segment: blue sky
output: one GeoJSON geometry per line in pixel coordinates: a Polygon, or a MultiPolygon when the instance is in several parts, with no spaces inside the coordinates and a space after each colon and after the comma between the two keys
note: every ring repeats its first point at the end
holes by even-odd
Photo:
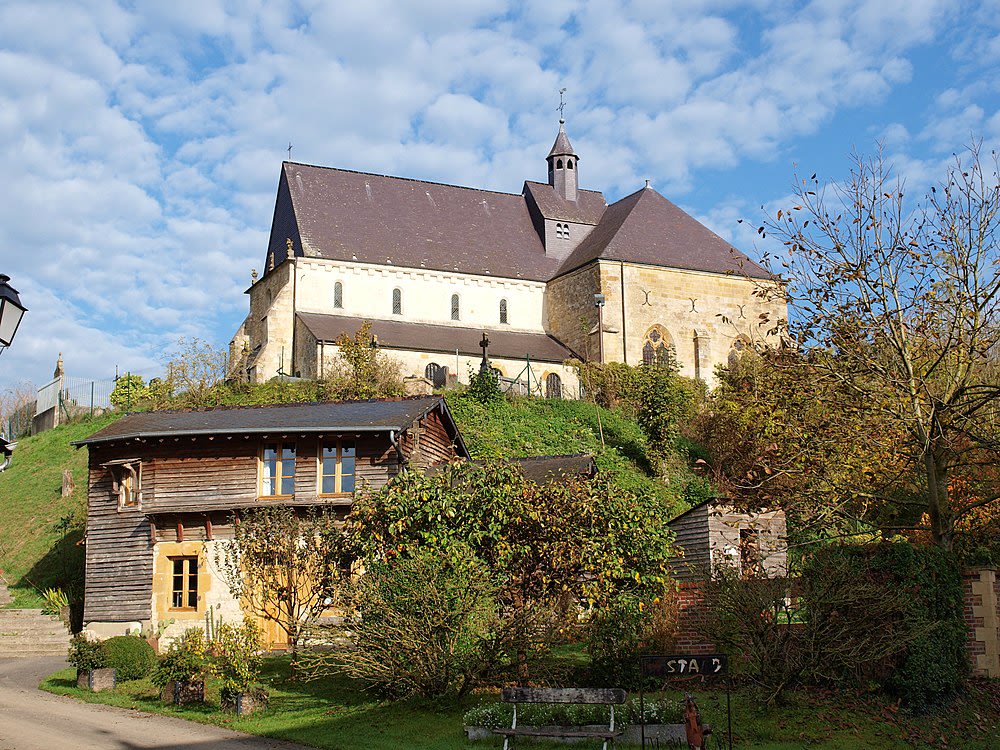
{"type": "Polygon", "coordinates": [[[0,271],[11,276],[29,310],[12,348],[0,358],[0,392],[24,381],[45,382],[60,351],[71,376],[105,378],[119,369],[155,375],[179,337],[197,337],[225,346],[246,313],[250,269],[262,267],[280,165],[290,140],[295,161],[518,192],[524,179],[545,180],[545,156],[556,134],[558,89],[567,87],[566,128],[581,159],[581,184],[616,200],[651,180],[654,187],[752,256],[761,206],[778,206],[789,191],[794,165],[832,181],[846,176],[851,151],[871,152],[879,139],[913,192],[923,192],[940,176],[950,156],[976,136],[992,146],[1000,130],[1000,4],[912,0],[797,2],[623,2],[463,0],[459,2],[229,2],[218,0],[155,2],[7,0],[0,7],[0,158],[7,182],[0,208],[0,271]]]}

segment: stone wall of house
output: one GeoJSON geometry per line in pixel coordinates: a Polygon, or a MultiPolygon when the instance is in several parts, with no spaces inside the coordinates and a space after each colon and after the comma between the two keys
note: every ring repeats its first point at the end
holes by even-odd
{"type": "Polygon", "coordinates": [[[972,663],[972,668],[974,676],[1000,678],[1000,579],[995,568],[979,568],[966,571],[963,575],[965,595],[964,613],[969,635],[968,647],[972,663]]]}
{"type": "Polygon", "coordinates": [[[293,374],[293,329],[295,294],[293,275],[296,261],[286,261],[254,284],[249,290],[250,304],[249,314],[230,343],[230,362],[250,367],[249,377],[252,382],[264,382],[275,376],[281,369],[287,374],[293,374]]]}
{"type": "Polygon", "coordinates": [[[707,654],[716,652],[715,646],[702,634],[707,618],[701,581],[685,581],[678,584],[677,597],[677,619],[674,640],[674,648],[678,653],[693,654],[707,654]]]}
{"type": "MultiPolygon", "coordinates": [[[[593,264],[550,281],[546,288],[544,317],[546,330],[586,360],[598,360],[598,344],[596,336],[596,328],[598,320],[597,311],[594,305],[594,295],[600,291],[598,268],[593,264]]],[[[605,318],[605,329],[610,324],[605,318]]]]}

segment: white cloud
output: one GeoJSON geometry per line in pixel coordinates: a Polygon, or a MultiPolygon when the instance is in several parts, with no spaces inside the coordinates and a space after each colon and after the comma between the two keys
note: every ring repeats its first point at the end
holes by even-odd
{"type": "MultiPolygon", "coordinates": [[[[883,132],[909,173],[929,175],[938,156],[916,151],[954,149],[971,128],[1000,136],[995,77],[977,73],[994,61],[968,53],[999,35],[990,14],[935,0],[834,0],[807,4],[715,1],[665,4],[651,0],[555,0],[540,5],[497,0],[339,3],[310,0],[233,4],[220,0],[120,5],[109,0],[80,3],[13,0],[0,7],[0,151],[12,188],[0,208],[0,268],[26,291],[33,320],[4,359],[0,382],[45,377],[61,348],[73,373],[101,375],[111,362],[131,358],[145,368],[179,335],[198,336],[223,345],[244,315],[249,268],[262,263],[280,163],[291,140],[295,160],[518,192],[522,179],[545,179],[544,157],[555,135],[557,91],[566,86],[568,131],[581,158],[583,186],[603,189],[611,201],[640,187],[646,177],[673,199],[752,163],[773,162],[785,183],[788,152],[845,113],[864,113],[902,91],[918,89],[916,59],[923,45],[936,45],[961,63],[946,93],[930,89],[922,118],[896,112],[865,125],[864,133],[883,132]],[[943,43],[939,28],[969,28],[943,43]]],[[[721,178],[727,198],[692,201],[713,227],[742,246],[743,230],[726,229],[740,200],[721,178]]],[[[755,196],[767,188],[748,181],[741,189],[755,196]]]]}

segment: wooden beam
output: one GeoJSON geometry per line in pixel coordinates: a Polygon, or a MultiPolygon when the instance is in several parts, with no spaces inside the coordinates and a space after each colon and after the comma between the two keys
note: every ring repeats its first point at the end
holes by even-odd
{"type": "Polygon", "coordinates": [[[211,515],[206,514],[205,519],[205,528],[206,536],[207,540],[211,541],[214,539],[213,532],[213,528],[211,519],[211,515]]]}
{"type": "Polygon", "coordinates": [[[155,544],[157,540],[156,531],[156,525],[155,520],[151,519],[149,523],[150,529],[150,540],[151,544],[155,544]]]}
{"type": "Polygon", "coordinates": [[[177,542],[180,543],[184,541],[184,536],[183,525],[182,521],[178,520],[176,527],[177,542]]]}

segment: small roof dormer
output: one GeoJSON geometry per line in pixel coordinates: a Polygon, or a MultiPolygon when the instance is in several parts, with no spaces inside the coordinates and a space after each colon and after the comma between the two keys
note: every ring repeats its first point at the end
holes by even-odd
{"type": "Polygon", "coordinates": [[[548,182],[559,196],[566,200],[577,201],[578,179],[578,157],[575,153],[564,128],[565,121],[560,119],[558,134],[547,158],[548,166],[548,182]]]}

